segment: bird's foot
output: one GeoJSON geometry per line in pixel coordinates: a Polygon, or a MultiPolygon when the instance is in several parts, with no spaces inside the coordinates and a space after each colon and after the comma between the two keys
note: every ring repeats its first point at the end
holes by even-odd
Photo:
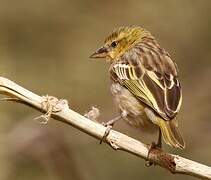
{"type": "Polygon", "coordinates": [[[114,124],[114,119],[111,120],[107,122],[102,122],[102,125],[106,127],[105,133],[104,134],[101,140],[100,139],[100,144],[102,144],[103,140],[104,142],[106,138],[109,134],[109,133],[111,130],[114,124]]]}
{"type": "Polygon", "coordinates": [[[158,148],[161,149],[161,144],[159,143],[152,142],[149,146],[149,148],[147,158],[145,165],[148,167],[152,166],[153,165],[157,165],[155,163],[149,160],[150,154],[153,150],[158,148]]]}
{"type": "Polygon", "coordinates": [[[60,100],[55,97],[46,95],[46,96],[41,97],[43,98],[41,105],[42,107],[46,112],[45,114],[35,118],[35,120],[37,120],[42,124],[47,124],[53,112],[54,113],[59,112],[63,110],[65,108],[69,108],[67,100],[61,99],[60,100]]]}
{"type": "Polygon", "coordinates": [[[108,121],[109,122],[103,122],[102,125],[106,127],[105,133],[104,134],[101,140],[100,139],[100,144],[102,144],[102,142],[106,140],[106,138],[109,134],[109,133],[114,125],[115,123],[116,122],[122,118],[123,118],[127,116],[127,112],[126,111],[122,111],[121,115],[116,117],[116,118],[113,119],[108,121]]]}

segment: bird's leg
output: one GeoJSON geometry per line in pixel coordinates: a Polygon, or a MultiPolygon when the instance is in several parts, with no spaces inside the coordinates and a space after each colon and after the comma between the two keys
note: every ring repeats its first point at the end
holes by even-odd
{"type": "Polygon", "coordinates": [[[120,115],[106,122],[101,123],[106,127],[106,130],[100,142],[100,144],[105,140],[109,133],[112,128],[117,121],[127,116],[127,112],[126,111],[122,111],[120,115]]]}
{"type": "Polygon", "coordinates": [[[162,147],[162,135],[160,127],[159,129],[159,133],[158,140],[156,146],[157,147],[161,149],[162,147]]]}
{"type": "Polygon", "coordinates": [[[105,140],[113,126],[114,126],[115,122],[116,122],[122,118],[122,116],[120,115],[112,119],[107,122],[104,122],[102,123],[106,128],[105,132],[100,142],[100,144],[105,140]]]}
{"type": "Polygon", "coordinates": [[[149,156],[152,150],[156,148],[160,148],[161,150],[162,146],[162,135],[160,127],[159,130],[159,134],[157,142],[158,143],[152,142],[149,148],[147,157],[146,166],[148,166],[148,167],[154,164],[154,163],[149,160],[149,156]]]}

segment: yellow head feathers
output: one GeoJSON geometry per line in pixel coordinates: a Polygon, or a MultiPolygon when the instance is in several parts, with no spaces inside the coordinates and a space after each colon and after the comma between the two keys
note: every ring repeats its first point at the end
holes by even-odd
{"type": "Polygon", "coordinates": [[[152,35],[148,31],[140,27],[136,26],[130,26],[128,27],[121,27],[117,29],[114,30],[105,40],[105,44],[92,55],[91,57],[96,58],[101,58],[106,57],[110,59],[111,60],[116,60],[129,49],[135,45],[137,43],[142,41],[140,40],[144,37],[149,37],[152,35]]]}
{"type": "Polygon", "coordinates": [[[109,43],[114,41],[118,41],[122,39],[125,39],[133,41],[137,40],[144,36],[145,36],[150,33],[149,32],[142,28],[137,26],[128,26],[124,27],[120,27],[116,29],[114,29],[114,31],[105,39],[105,43],[109,43]]]}

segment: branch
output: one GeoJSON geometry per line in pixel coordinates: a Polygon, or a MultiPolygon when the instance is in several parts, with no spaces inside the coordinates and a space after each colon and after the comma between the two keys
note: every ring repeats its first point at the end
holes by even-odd
{"type": "MultiPolygon", "coordinates": [[[[153,149],[150,153],[149,160],[168,170],[173,173],[184,174],[206,179],[211,179],[211,167],[195,162],[177,155],[171,154],[165,152],[160,149],[153,149]]],[[[102,139],[106,129],[104,126],[85,117],[70,109],[67,104],[60,110],[52,110],[51,117],[57,120],[73,126],[78,129],[97,139],[102,139]]],[[[47,109],[43,107],[43,97],[39,96],[32,92],[18,85],[6,78],[0,77],[0,94],[9,96],[8,100],[22,103],[34,108],[40,111],[49,113],[47,109]]],[[[147,159],[148,152],[149,146],[140,142],[117,131],[111,130],[105,141],[109,145],[116,150],[122,150],[135,155],[144,159],[147,159]]]]}

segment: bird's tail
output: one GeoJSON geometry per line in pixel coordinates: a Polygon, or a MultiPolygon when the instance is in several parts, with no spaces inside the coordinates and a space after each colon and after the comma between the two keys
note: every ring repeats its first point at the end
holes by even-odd
{"type": "Polygon", "coordinates": [[[185,143],[181,134],[178,128],[177,122],[176,119],[174,119],[167,121],[160,118],[159,117],[158,126],[160,127],[163,139],[164,139],[165,143],[173,147],[177,148],[181,148],[181,149],[185,148],[185,143]]]}

